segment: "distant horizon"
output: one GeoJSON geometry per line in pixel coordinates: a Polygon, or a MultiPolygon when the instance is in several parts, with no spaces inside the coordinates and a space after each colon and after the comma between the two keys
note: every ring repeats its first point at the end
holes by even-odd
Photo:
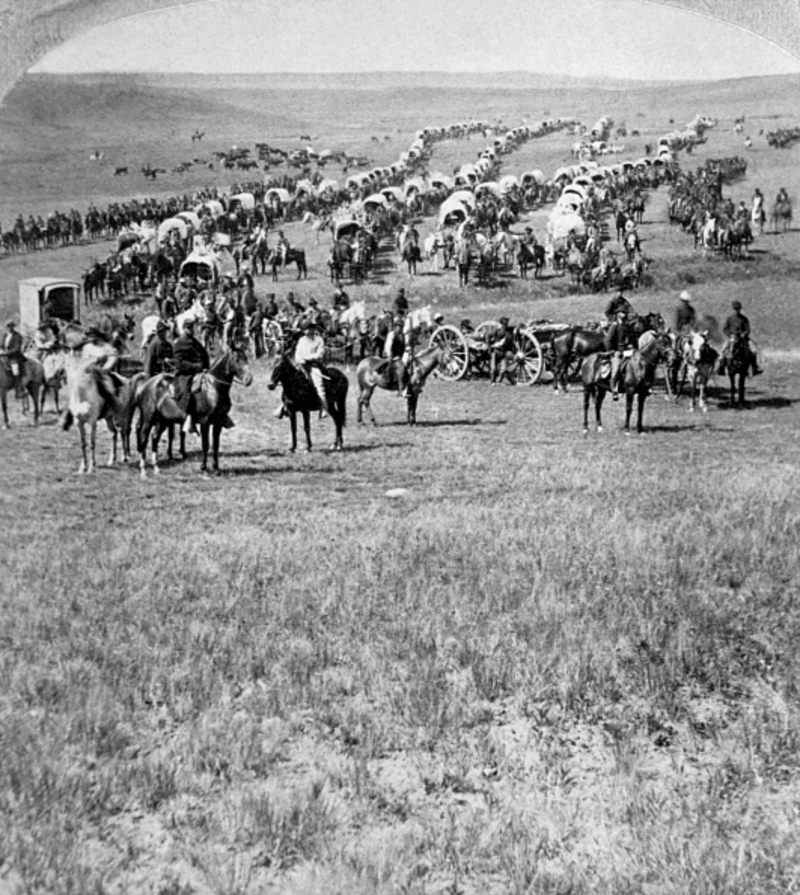
{"type": "Polygon", "coordinates": [[[362,78],[369,77],[396,77],[408,79],[423,77],[439,77],[443,79],[474,78],[484,77],[494,79],[505,77],[548,79],[565,82],[576,81],[592,82],[596,89],[607,89],[609,84],[634,84],[644,86],[673,86],[680,87],[699,84],[717,84],[731,81],[792,78],[800,78],[800,72],[734,75],[714,78],[680,79],[585,75],[569,74],[521,69],[470,71],[381,69],[358,71],[336,70],[311,72],[305,71],[236,71],[214,72],[195,70],[178,70],[157,71],[148,69],[132,70],[56,71],[28,71],[24,77],[39,78],[60,78],[77,79],[104,78],[123,79],[137,77],[150,79],[192,77],[211,79],[260,78],[279,78],[292,77],[306,79],[332,77],[362,78]]]}

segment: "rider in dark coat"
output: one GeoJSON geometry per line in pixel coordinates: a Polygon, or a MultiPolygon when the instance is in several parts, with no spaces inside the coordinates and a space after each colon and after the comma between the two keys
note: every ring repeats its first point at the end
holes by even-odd
{"type": "Polygon", "coordinates": [[[405,293],[405,289],[401,287],[398,291],[393,303],[393,312],[395,316],[405,317],[408,313],[409,309],[409,303],[405,293]]]}
{"type": "Polygon", "coordinates": [[[629,315],[633,313],[633,309],[621,290],[617,295],[610,300],[605,310],[605,316],[611,325],[618,320],[620,311],[624,311],[625,315],[629,315]]]}
{"type": "Polygon", "coordinates": [[[690,303],[691,295],[685,290],[680,293],[680,303],[676,309],[675,318],[675,330],[679,335],[693,329],[695,325],[697,316],[694,308],[690,303]]]}
{"type": "Polygon", "coordinates": [[[21,397],[23,393],[23,383],[26,371],[26,361],[23,349],[24,345],[22,336],[16,330],[16,323],[12,320],[7,323],[7,333],[3,341],[2,353],[6,359],[14,384],[17,396],[21,397]]]}
{"type": "Polygon", "coordinates": [[[635,334],[628,318],[628,314],[624,308],[618,311],[616,319],[609,328],[606,341],[608,350],[612,352],[611,370],[610,379],[612,399],[618,401],[620,375],[623,367],[624,353],[636,347],[635,340],[635,334]]]}
{"type": "Polygon", "coordinates": [[[743,339],[747,345],[750,355],[750,365],[752,369],[752,375],[758,375],[763,372],[758,365],[756,354],[749,345],[750,333],[750,321],[742,312],[742,304],[738,300],[731,303],[733,312],[726,320],[723,327],[723,332],[728,340],[723,350],[719,368],[720,374],[724,374],[726,367],[731,355],[735,339],[743,339]]]}
{"type": "Polygon", "coordinates": [[[168,325],[160,319],[156,326],[155,336],[148,342],[143,368],[144,372],[149,378],[164,372],[169,372],[172,365],[173,353],[173,347],[167,337],[168,325]]]}
{"type": "Polygon", "coordinates": [[[174,398],[182,412],[186,414],[190,413],[191,397],[191,381],[194,376],[208,369],[210,365],[209,355],[203,346],[194,336],[194,320],[186,320],[183,332],[176,341],[173,347],[173,355],[175,367],[175,379],[173,388],[174,398]]]}

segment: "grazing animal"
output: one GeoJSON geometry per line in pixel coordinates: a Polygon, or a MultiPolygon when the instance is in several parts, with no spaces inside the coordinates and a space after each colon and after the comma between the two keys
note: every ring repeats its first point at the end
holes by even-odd
{"type": "MultiPolygon", "coordinates": [[[[391,360],[377,357],[367,357],[359,363],[356,373],[359,390],[357,402],[357,423],[363,425],[363,409],[369,412],[373,425],[377,425],[370,403],[374,389],[378,387],[391,391],[397,391],[399,386],[397,378],[393,373],[391,360]]],[[[426,379],[442,361],[444,356],[444,350],[437,346],[430,346],[411,358],[407,391],[407,425],[415,425],[418,401],[426,379]]]]}
{"type": "MultiPolygon", "coordinates": [[[[252,383],[252,375],[249,371],[245,350],[234,346],[213,360],[207,372],[198,375],[192,387],[194,404],[190,409],[193,422],[200,427],[202,450],[201,472],[207,472],[209,449],[212,454],[212,468],[215,473],[219,473],[219,448],[221,429],[230,426],[228,415],[231,408],[230,388],[235,381],[247,387],[252,383]]],[[[174,400],[170,390],[171,378],[164,374],[159,374],[140,385],[136,391],[136,405],[140,411],[137,433],[137,448],[140,455],[140,467],[142,479],[146,476],[146,456],[150,435],[154,431],[154,445],[168,425],[184,422],[186,418],[174,400]]],[[[152,464],[154,473],[158,473],[157,453],[152,451],[152,464]]]]}
{"type": "Polygon", "coordinates": [[[114,171],[114,176],[119,176],[128,174],[128,166],[117,166],[114,171]]]}
{"type": "MultiPolygon", "coordinates": [[[[313,384],[307,375],[292,362],[287,354],[283,354],[277,361],[272,370],[268,384],[268,389],[273,390],[280,384],[283,389],[283,407],[290,420],[291,438],[290,452],[295,452],[297,447],[297,413],[302,414],[306,443],[306,451],[310,452],[312,448],[310,428],[310,412],[321,409],[320,399],[313,384]]],[[[330,449],[341,451],[343,447],[343,431],[346,421],[346,399],[349,386],[348,379],[342,371],[332,367],[323,368],[324,387],[330,417],[335,427],[335,439],[330,449]]]]}
{"type": "MultiPolygon", "coordinates": [[[[663,361],[669,366],[673,352],[671,341],[667,333],[649,333],[647,339],[640,340],[640,347],[632,352],[625,362],[620,372],[620,390],[624,392],[626,398],[625,431],[629,433],[634,397],[638,397],[637,414],[637,431],[640,435],[643,430],[643,412],[646,399],[649,394],[657,365],[663,361]]],[[[611,389],[610,374],[610,363],[605,355],[593,354],[585,358],[581,366],[581,376],[584,387],[584,411],[583,430],[586,435],[589,429],[589,404],[594,400],[597,431],[602,432],[601,409],[605,393],[611,389]]]]}

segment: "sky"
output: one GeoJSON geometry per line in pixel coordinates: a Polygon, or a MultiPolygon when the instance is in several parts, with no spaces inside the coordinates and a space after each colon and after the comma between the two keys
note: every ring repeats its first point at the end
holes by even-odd
{"type": "Polygon", "coordinates": [[[204,72],[227,73],[288,72],[428,71],[472,72],[527,71],[583,76],[643,79],[703,80],[800,72],[800,62],[783,50],[739,28],[688,11],[641,0],[208,0],[131,17],[87,32],[49,53],[30,70],[34,72],[204,72]]]}

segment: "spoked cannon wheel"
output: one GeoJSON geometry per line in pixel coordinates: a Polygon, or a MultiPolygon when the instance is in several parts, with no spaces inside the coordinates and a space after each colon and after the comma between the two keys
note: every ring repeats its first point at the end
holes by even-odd
{"type": "Polygon", "coordinates": [[[443,325],[436,329],[430,337],[430,344],[442,349],[444,356],[436,371],[438,376],[446,381],[456,381],[462,379],[469,369],[470,357],[469,347],[465,336],[457,327],[450,325],[443,325]]]}
{"type": "Polygon", "coordinates": [[[544,360],[542,348],[537,338],[529,329],[519,329],[515,334],[515,341],[516,349],[514,361],[512,367],[512,372],[518,385],[533,385],[540,379],[544,366],[544,360]]]}
{"type": "Polygon", "coordinates": [[[470,375],[489,375],[490,369],[490,345],[502,325],[496,320],[489,320],[481,323],[469,335],[473,342],[478,342],[482,346],[479,350],[473,346],[470,358],[470,375]]]}

